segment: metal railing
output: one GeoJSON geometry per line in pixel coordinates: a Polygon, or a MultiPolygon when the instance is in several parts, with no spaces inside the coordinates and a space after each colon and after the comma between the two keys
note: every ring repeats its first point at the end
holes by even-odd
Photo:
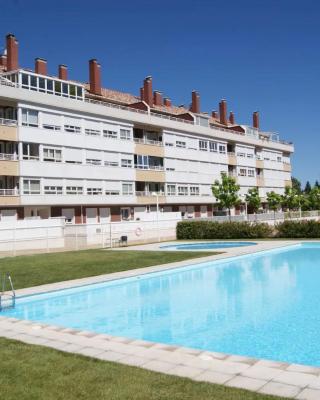
{"type": "Polygon", "coordinates": [[[0,189],[0,196],[18,196],[19,194],[19,190],[17,189],[0,189]]]}
{"type": "Polygon", "coordinates": [[[0,160],[10,161],[15,160],[19,159],[18,158],[17,154],[0,153],[0,160]]]}
{"type": "Polygon", "coordinates": [[[17,120],[8,119],[0,118],[0,125],[9,126],[17,126],[17,120]]]}
{"type": "Polygon", "coordinates": [[[161,141],[152,140],[145,138],[133,138],[133,141],[136,143],[142,144],[146,144],[158,146],[163,146],[163,142],[161,141]]]}
{"type": "Polygon", "coordinates": [[[164,167],[163,166],[151,165],[145,165],[135,164],[134,168],[136,169],[149,170],[163,171],[164,169],[164,167]]]}
{"type": "Polygon", "coordinates": [[[15,306],[15,300],[16,296],[14,288],[11,277],[9,273],[4,273],[2,279],[2,291],[0,294],[0,311],[1,311],[5,308],[11,308],[15,306]],[[6,285],[7,281],[9,284],[11,293],[6,293],[6,285]]]}
{"type": "Polygon", "coordinates": [[[144,196],[148,197],[165,196],[165,192],[161,191],[160,192],[148,191],[136,191],[135,194],[138,197],[142,197],[144,196]]]}

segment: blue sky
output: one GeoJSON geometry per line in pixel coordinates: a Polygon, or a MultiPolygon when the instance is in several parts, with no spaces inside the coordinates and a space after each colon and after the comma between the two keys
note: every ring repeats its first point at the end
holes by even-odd
{"type": "Polygon", "coordinates": [[[20,44],[20,65],[33,68],[35,57],[47,58],[50,73],[55,74],[59,63],[68,64],[71,79],[88,81],[88,60],[95,57],[101,62],[104,86],[138,94],[143,78],[148,75],[153,75],[154,89],[160,90],[177,104],[189,104],[193,88],[201,94],[201,109],[206,112],[217,108],[221,98],[227,99],[229,111],[234,111],[238,123],[251,123],[252,111],[259,110],[262,130],[279,132],[282,138],[294,142],[296,151],[293,160],[293,174],[303,181],[320,179],[319,151],[320,147],[320,134],[318,119],[320,112],[319,94],[320,90],[320,1],[272,0],[231,1],[199,0],[126,1],[72,0],[39,1],[35,0],[13,0],[1,3],[0,23],[2,40],[0,47],[4,44],[4,35],[10,32],[16,35],[20,44]]]}

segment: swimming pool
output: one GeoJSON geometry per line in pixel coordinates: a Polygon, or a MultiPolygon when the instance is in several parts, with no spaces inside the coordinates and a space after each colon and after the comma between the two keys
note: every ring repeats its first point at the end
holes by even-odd
{"type": "Polygon", "coordinates": [[[308,243],[265,252],[192,265],[186,267],[103,283],[91,285],[17,299],[16,308],[3,311],[0,315],[109,334],[232,354],[320,366],[320,343],[319,339],[320,325],[320,244],[308,243]]]}
{"type": "Polygon", "coordinates": [[[219,241],[221,242],[202,242],[192,243],[174,244],[170,245],[160,246],[161,249],[180,250],[198,250],[219,249],[241,247],[256,245],[256,243],[254,242],[245,242],[235,241],[223,242],[219,241]]]}

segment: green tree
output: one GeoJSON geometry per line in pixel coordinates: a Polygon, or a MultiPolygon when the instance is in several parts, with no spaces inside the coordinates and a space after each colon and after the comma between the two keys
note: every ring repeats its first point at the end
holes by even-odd
{"type": "Polygon", "coordinates": [[[228,208],[229,219],[231,220],[231,209],[237,205],[241,202],[239,198],[238,194],[240,187],[236,182],[235,178],[229,176],[225,173],[221,173],[221,182],[217,179],[212,186],[212,192],[219,204],[223,208],[228,208]]]}
{"type": "Polygon", "coordinates": [[[314,210],[319,210],[320,208],[320,188],[316,187],[313,187],[308,195],[308,201],[311,209],[314,210]]]}
{"type": "Polygon", "coordinates": [[[312,188],[311,189],[311,185],[309,181],[307,181],[304,189],[304,193],[309,194],[312,188]]]}
{"type": "Polygon", "coordinates": [[[315,185],[314,186],[318,188],[320,188],[320,185],[317,179],[315,182],[315,185]]]}
{"type": "Polygon", "coordinates": [[[268,206],[270,210],[273,210],[274,214],[274,220],[275,218],[275,212],[277,211],[281,204],[281,195],[278,194],[273,191],[267,193],[267,200],[268,206]]]}
{"type": "Polygon", "coordinates": [[[293,177],[291,177],[292,187],[293,188],[299,193],[302,191],[301,188],[301,183],[297,178],[293,177]]]}
{"type": "Polygon", "coordinates": [[[255,188],[250,188],[245,196],[245,199],[248,207],[255,213],[257,212],[261,205],[261,200],[259,195],[259,191],[257,187],[253,187],[255,188]]]}

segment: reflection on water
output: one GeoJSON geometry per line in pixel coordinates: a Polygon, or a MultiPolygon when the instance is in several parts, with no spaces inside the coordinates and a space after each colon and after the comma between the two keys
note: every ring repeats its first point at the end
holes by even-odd
{"type": "Polygon", "coordinates": [[[319,288],[320,276],[320,247],[302,247],[291,250],[243,258],[218,265],[207,264],[203,267],[187,270],[181,269],[168,274],[144,277],[106,285],[47,296],[41,299],[35,298],[20,304],[14,309],[5,313],[12,316],[109,334],[237,354],[311,364],[320,365],[320,346],[317,342],[315,332],[319,332],[320,320],[315,310],[319,310],[320,300],[319,288]]]}

